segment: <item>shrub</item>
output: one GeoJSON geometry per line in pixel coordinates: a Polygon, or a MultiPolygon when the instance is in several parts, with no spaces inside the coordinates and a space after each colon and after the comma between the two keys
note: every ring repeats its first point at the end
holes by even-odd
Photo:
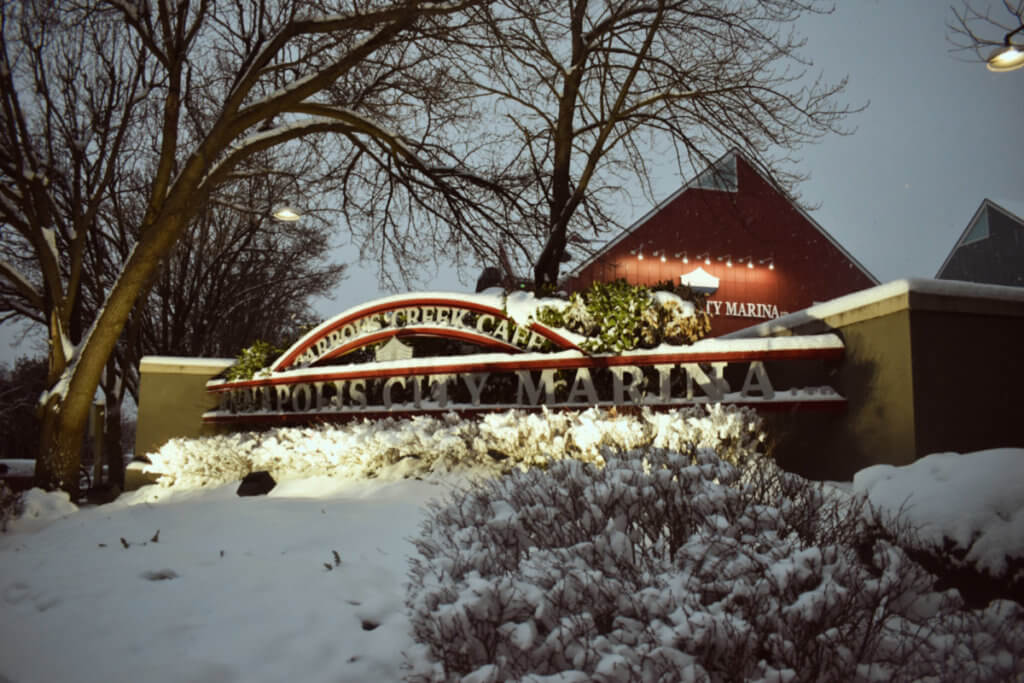
{"type": "Polygon", "coordinates": [[[267,470],[277,480],[312,475],[371,477],[390,473],[400,476],[417,476],[466,468],[499,474],[530,467],[544,467],[558,459],[571,458],[601,464],[606,450],[619,451],[643,447],[680,448],[689,443],[715,449],[727,459],[737,463],[762,446],[764,439],[756,413],[749,409],[714,405],[665,411],[618,414],[596,408],[581,411],[527,413],[519,410],[488,414],[478,419],[464,419],[455,414],[274,429],[190,439],[172,439],[157,452],[148,454],[150,472],[159,473],[162,485],[198,486],[236,481],[252,471],[267,470]]]}
{"type": "Polygon", "coordinates": [[[276,348],[269,343],[258,339],[251,346],[244,348],[236,359],[236,363],[225,371],[225,377],[230,381],[250,379],[264,372],[268,365],[274,358],[282,353],[283,349],[276,348]]]}
{"type": "Polygon", "coordinates": [[[560,680],[670,681],[679,680],[917,680],[922,679],[1008,680],[1024,671],[1019,651],[1024,613],[1014,602],[996,601],[983,610],[965,610],[956,592],[933,592],[933,578],[861,514],[861,503],[785,473],[762,461],[743,472],[704,448],[680,453],[650,448],[607,460],[606,467],[566,460],[484,483],[433,506],[416,541],[407,597],[417,646],[411,653],[411,680],[534,680],[555,675],[560,680]]]}
{"type": "Polygon", "coordinates": [[[1024,449],[1000,448],[983,450],[969,454],[935,453],[903,466],[876,465],[857,472],[852,483],[853,491],[863,493],[881,513],[896,516],[905,522],[897,531],[896,540],[913,558],[939,577],[943,585],[957,588],[970,604],[978,606],[997,598],[1008,598],[1024,605],[1024,504],[1018,483],[1024,475],[1024,449]]]}
{"type": "Polygon", "coordinates": [[[710,320],[703,305],[698,306],[694,299],[685,299],[673,292],[653,292],[645,287],[628,283],[622,279],[609,282],[595,282],[584,293],[573,293],[565,307],[546,306],[539,308],[536,314],[539,321],[547,325],[564,328],[590,338],[580,344],[581,348],[593,352],[622,352],[640,347],[649,348],[665,343],[678,345],[692,343],[703,337],[710,329],[710,320]]]}

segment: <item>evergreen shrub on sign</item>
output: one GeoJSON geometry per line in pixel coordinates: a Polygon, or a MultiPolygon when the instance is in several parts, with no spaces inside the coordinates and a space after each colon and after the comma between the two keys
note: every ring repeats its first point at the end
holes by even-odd
{"type": "Polygon", "coordinates": [[[707,334],[710,329],[710,319],[702,305],[697,306],[697,300],[682,298],[689,290],[678,292],[654,292],[643,286],[630,284],[621,279],[610,282],[595,282],[585,291],[571,294],[567,305],[562,307],[546,306],[537,310],[537,319],[546,325],[564,328],[589,338],[579,345],[589,352],[619,352],[642,348],[651,348],[662,343],[677,345],[693,343],[707,334]]]}
{"type": "Polygon", "coordinates": [[[269,375],[266,369],[270,362],[283,351],[262,340],[258,340],[241,351],[234,364],[225,371],[225,378],[230,381],[251,379],[257,376],[269,375]]]}
{"type": "Polygon", "coordinates": [[[417,646],[408,655],[414,681],[741,681],[1013,680],[1024,672],[1019,643],[1024,639],[1024,611],[1016,603],[998,600],[979,610],[966,610],[956,591],[933,591],[934,577],[893,544],[856,502],[756,460],[742,471],[702,448],[676,453],[653,448],[609,459],[604,467],[568,460],[486,482],[433,506],[415,543],[407,599],[417,646]]]}

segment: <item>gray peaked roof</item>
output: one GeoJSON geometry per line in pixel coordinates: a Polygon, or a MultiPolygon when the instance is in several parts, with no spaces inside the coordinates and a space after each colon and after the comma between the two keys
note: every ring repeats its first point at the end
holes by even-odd
{"type": "Polygon", "coordinates": [[[938,270],[935,277],[939,279],[957,250],[967,242],[969,234],[983,213],[989,208],[995,208],[1015,221],[1024,229],[1024,200],[994,200],[985,198],[971,217],[960,236],[938,270]]]}

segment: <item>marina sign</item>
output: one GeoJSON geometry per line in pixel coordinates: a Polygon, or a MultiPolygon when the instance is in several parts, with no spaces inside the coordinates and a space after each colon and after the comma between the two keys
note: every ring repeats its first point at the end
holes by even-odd
{"type": "Polygon", "coordinates": [[[502,300],[484,295],[408,295],[393,297],[353,309],[322,324],[282,354],[262,376],[237,381],[211,380],[206,389],[217,396],[217,409],[204,415],[205,422],[217,423],[339,420],[443,412],[475,413],[511,409],[583,409],[591,406],[659,409],[706,403],[724,403],[775,409],[799,406],[842,407],[846,401],[829,386],[793,387],[785,382],[787,364],[840,359],[844,345],[834,334],[758,339],[707,339],[688,346],[668,346],[611,354],[587,354],[578,347],[571,332],[550,328],[534,321],[520,308],[514,316],[502,307],[502,300]]]}

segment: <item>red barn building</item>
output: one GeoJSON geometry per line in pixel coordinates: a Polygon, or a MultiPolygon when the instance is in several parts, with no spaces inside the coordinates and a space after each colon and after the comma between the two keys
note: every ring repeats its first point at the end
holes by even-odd
{"type": "Polygon", "coordinates": [[[824,301],[879,284],[876,278],[805,212],[737,152],[729,152],[568,274],[568,288],[573,291],[588,288],[592,282],[621,278],[635,284],[650,285],[667,280],[690,285],[709,294],[708,309],[712,322],[712,335],[717,336],[824,301]]]}

